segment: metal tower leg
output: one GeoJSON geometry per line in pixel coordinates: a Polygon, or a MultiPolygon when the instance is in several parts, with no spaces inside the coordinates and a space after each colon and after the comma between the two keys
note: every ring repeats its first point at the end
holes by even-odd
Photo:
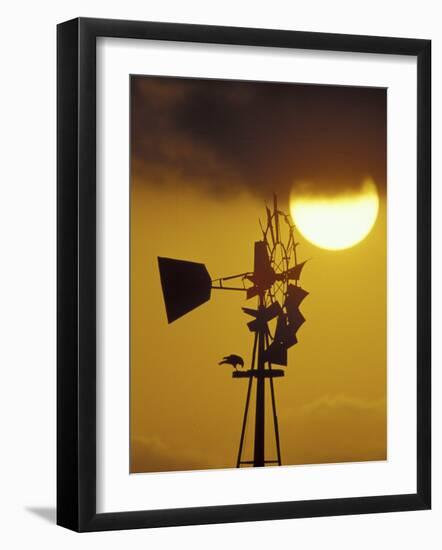
{"type": "MultiPolygon", "coordinates": [[[[246,401],[241,433],[239,449],[237,459],[236,467],[239,468],[241,463],[241,459],[247,421],[248,412],[252,386],[253,378],[252,375],[249,379],[247,393],[246,401]]],[[[255,333],[254,343],[253,347],[252,358],[251,369],[253,372],[255,365],[256,352],[258,337],[258,333],[255,333]]]]}
{"type": "Polygon", "coordinates": [[[273,416],[275,433],[276,447],[277,453],[278,465],[281,465],[281,456],[280,447],[279,430],[276,409],[275,394],[274,389],[273,378],[270,378],[271,397],[272,401],[273,416]]]}
{"type": "MultiPolygon", "coordinates": [[[[280,444],[279,431],[277,415],[276,408],[276,403],[274,387],[273,379],[271,376],[269,380],[270,382],[271,396],[273,416],[275,435],[277,455],[278,465],[281,465],[281,459],[280,444]]],[[[268,337],[268,333],[266,336],[266,343],[268,347],[269,342],[268,337]]],[[[271,363],[269,363],[269,370],[271,370],[271,363]]]]}
{"type": "Polygon", "coordinates": [[[265,333],[261,328],[258,332],[258,358],[257,379],[256,402],[255,427],[254,454],[253,463],[254,467],[263,467],[265,458],[264,452],[265,442],[265,363],[264,359],[265,343],[265,333]]]}

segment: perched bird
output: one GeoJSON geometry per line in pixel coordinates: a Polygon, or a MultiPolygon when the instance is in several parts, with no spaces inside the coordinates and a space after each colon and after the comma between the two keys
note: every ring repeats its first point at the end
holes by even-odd
{"type": "Polygon", "coordinates": [[[219,365],[227,364],[233,366],[237,370],[237,366],[244,367],[244,363],[243,359],[239,355],[231,354],[232,355],[225,356],[221,362],[219,362],[219,365]]]}

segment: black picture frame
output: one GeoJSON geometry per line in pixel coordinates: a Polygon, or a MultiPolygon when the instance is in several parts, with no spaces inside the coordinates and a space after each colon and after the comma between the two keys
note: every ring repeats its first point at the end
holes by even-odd
{"type": "Polygon", "coordinates": [[[182,24],[80,18],[62,23],[57,27],[57,94],[57,190],[57,286],[57,524],[79,532],[233,522],[418,510],[430,509],[431,503],[431,337],[430,333],[431,243],[431,40],[349,35],[182,24]],[[201,507],[109,513],[96,513],[96,238],[96,37],[108,37],[220,44],[294,48],[315,50],[403,55],[417,58],[417,294],[417,493],[366,497],[201,507]]]}

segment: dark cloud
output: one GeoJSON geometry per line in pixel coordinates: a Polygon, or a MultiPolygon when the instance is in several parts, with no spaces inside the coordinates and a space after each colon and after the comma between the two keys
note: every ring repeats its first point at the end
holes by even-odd
{"type": "Polygon", "coordinates": [[[288,193],[295,180],[313,182],[318,190],[335,192],[358,187],[366,176],[373,176],[381,192],[386,188],[386,90],[367,88],[168,78],[136,76],[131,79],[131,135],[133,176],[148,183],[189,185],[219,196],[245,189],[254,194],[267,197],[273,190],[288,193]]]}

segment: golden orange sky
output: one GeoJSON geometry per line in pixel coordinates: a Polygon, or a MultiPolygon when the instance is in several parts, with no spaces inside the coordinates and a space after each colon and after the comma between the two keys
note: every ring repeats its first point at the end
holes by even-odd
{"type": "MultiPolygon", "coordinates": [[[[249,185],[238,185],[233,193],[212,193],[207,191],[207,184],[191,186],[192,171],[184,175],[175,169],[160,171],[156,160],[151,172],[138,147],[132,149],[131,222],[131,472],[142,472],[235,467],[247,386],[246,380],[231,379],[231,367],[217,365],[224,354],[237,353],[250,363],[253,338],[246,325],[249,320],[240,308],[244,306],[255,307],[253,300],[246,301],[243,293],[214,291],[210,301],[169,325],[166,317],[156,258],[161,256],[205,263],[212,278],[253,270],[253,242],[262,238],[258,220],[264,218],[266,192],[255,193],[249,185]]],[[[299,260],[310,259],[302,274],[302,286],[311,293],[300,306],[306,322],[298,332],[298,344],[290,349],[286,377],[275,380],[283,465],[386,459],[386,220],[385,181],[375,180],[380,192],[380,211],[373,229],[361,243],[347,250],[331,251],[320,249],[307,242],[297,233],[299,260]]],[[[145,138],[148,143],[155,140],[155,125],[132,133],[132,142],[145,138]]],[[[281,207],[288,212],[289,185],[275,185],[281,207]]],[[[374,169],[368,160],[365,175],[385,174],[385,164],[374,169]]],[[[246,453],[251,454],[253,414],[246,437],[246,453]]],[[[196,144],[190,140],[185,155],[188,161],[196,144]]],[[[275,449],[270,432],[266,444],[270,455],[275,449]]],[[[329,177],[339,191],[339,173],[329,177]]],[[[287,180],[293,182],[298,174],[287,171],[287,180]]],[[[210,158],[215,154],[207,149],[204,154],[210,158]]],[[[214,162],[218,167],[220,160],[214,155],[214,162]]],[[[138,116],[134,103],[132,116],[138,116]]]]}

